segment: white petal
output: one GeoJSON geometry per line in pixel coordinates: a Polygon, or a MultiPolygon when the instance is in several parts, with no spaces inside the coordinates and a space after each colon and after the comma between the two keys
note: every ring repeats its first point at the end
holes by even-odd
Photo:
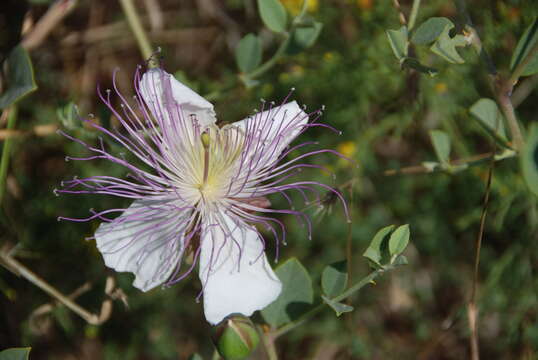
{"type": "Polygon", "coordinates": [[[184,116],[189,116],[193,113],[202,127],[216,123],[216,120],[213,105],[188,87],[180,82],[172,75],[159,68],[153,68],[144,73],[140,82],[140,90],[142,97],[153,113],[156,118],[165,113],[165,105],[170,104],[178,104],[182,109],[184,116]]]}
{"type": "Polygon", "coordinates": [[[112,223],[101,223],[95,234],[97,246],[102,255],[107,266],[119,272],[132,272],[136,276],[133,285],[143,291],[147,291],[165,282],[170,276],[180,260],[183,252],[182,243],[180,239],[182,227],[178,223],[182,217],[163,210],[162,204],[146,200],[135,200],[125,212],[112,223]],[[171,215],[175,216],[178,220],[172,219],[171,215]]]}
{"type": "Polygon", "coordinates": [[[228,215],[221,214],[225,224],[219,227],[215,226],[206,227],[203,231],[199,264],[200,268],[199,276],[203,285],[204,311],[207,321],[212,324],[217,324],[230,314],[237,313],[247,316],[252,315],[254,311],[262,309],[274,301],[280,293],[282,286],[280,281],[271,268],[264,253],[264,246],[257,232],[249,225],[240,222],[238,227],[228,215]],[[232,236],[224,236],[227,231],[232,236]]]}
{"type": "Polygon", "coordinates": [[[256,146],[251,146],[258,153],[262,153],[269,156],[273,159],[278,157],[284,149],[287,146],[297,137],[307,123],[309,118],[307,114],[300,108],[296,101],[292,101],[283,105],[264,111],[246,119],[231,124],[231,126],[237,126],[245,132],[247,137],[252,136],[263,142],[265,149],[260,149],[256,146]],[[274,146],[277,151],[272,151],[274,146]],[[280,138],[275,140],[278,135],[280,138]]]}

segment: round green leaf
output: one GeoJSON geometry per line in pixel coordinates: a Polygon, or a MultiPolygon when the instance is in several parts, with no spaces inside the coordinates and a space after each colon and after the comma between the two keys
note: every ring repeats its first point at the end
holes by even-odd
{"type": "Polygon", "coordinates": [[[247,35],[241,39],[236,48],[235,55],[236,62],[241,72],[247,73],[253,70],[261,63],[262,55],[262,48],[260,39],[256,35],[252,34],[247,35]]]}
{"type": "Polygon", "coordinates": [[[347,261],[340,261],[326,266],[322,273],[322,277],[321,281],[323,293],[329,297],[334,297],[339,295],[345,290],[348,280],[347,265],[347,261]]]}
{"type": "Polygon", "coordinates": [[[37,89],[37,86],[35,82],[32,64],[29,56],[27,52],[23,47],[19,45],[12,50],[7,60],[8,65],[7,88],[0,96],[0,109],[3,109],[20,100],[21,98],[37,89]]]}
{"type": "Polygon", "coordinates": [[[267,28],[274,32],[283,32],[286,30],[287,20],[286,11],[283,5],[277,0],[257,0],[258,7],[261,18],[267,28]]]}
{"type": "Polygon", "coordinates": [[[438,130],[431,130],[430,133],[431,140],[437,157],[439,161],[443,164],[449,164],[449,158],[451,147],[450,139],[448,135],[444,131],[438,130]]]}
{"type": "Polygon", "coordinates": [[[261,313],[266,322],[275,327],[285,324],[296,319],[305,312],[309,310],[313,302],[313,294],[312,281],[307,271],[297,259],[292,258],[279,266],[275,271],[282,283],[282,291],[279,297],[271,304],[261,311],[261,313]]]}
{"type": "Polygon", "coordinates": [[[470,112],[478,121],[480,125],[502,145],[506,147],[508,142],[504,125],[504,119],[495,101],[488,98],[481,98],[470,107],[470,112]]]}
{"type": "Polygon", "coordinates": [[[437,39],[441,34],[444,30],[447,25],[450,25],[450,29],[454,26],[452,22],[448,19],[443,17],[432,17],[420,25],[416,30],[411,38],[412,42],[417,45],[426,45],[431,43],[437,39]]]}
{"type": "Polygon", "coordinates": [[[396,57],[400,60],[407,57],[408,51],[408,44],[409,46],[408,37],[408,31],[406,26],[404,24],[400,29],[396,30],[385,30],[391,47],[396,57]]]}
{"type": "Polygon", "coordinates": [[[296,54],[313,45],[319,36],[323,27],[323,24],[319,22],[313,22],[310,26],[300,27],[295,28],[291,35],[291,40],[286,52],[291,55],[296,54]]]}

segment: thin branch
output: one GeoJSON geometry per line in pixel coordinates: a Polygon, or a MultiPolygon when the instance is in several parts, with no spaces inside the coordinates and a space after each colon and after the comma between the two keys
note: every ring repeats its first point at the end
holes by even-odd
{"type": "Polygon", "coordinates": [[[401,6],[399,0],[393,0],[393,4],[397,11],[398,12],[399,20],[402,26],[407,24],[407,22],[406,18],[401,8],[401,6]]]}
{"type": "Polygon", "coordinates": [[[31,50],[39,46],[48,36],[52,30],[56,28],[59,23],[74,9],[77,4],[78,0],[59,0],[50,6],[46,13],[42,16],[33,28],[23,39],[21,44],[26,50],[31,50]]]}
{"type": "MultiPolygon", "coordinates": [[[[112,308],[112,299],[105,300],[102,304],[100,313],[97,315],[90,312],[74,302],[70,297],[63,294],[40,277],[11,256],[5,248],[0,251],[0,264],[13,273],[24,278],[41,289],[81,317],[91,325],[99,325],[107,321],[111,314],[112,308]]],[[[120,294],[114,295],[114,283],[112,278],[108,278],[105,292],[112,297],[122,297],[120,294]]]]}
{"type": "MultiPolygon", "coordinates": [[[[450,161],[450,166],[455,166],[455,167],[464,165],[471,166],[475,166],[483,163],[494,157],[495,161],[498,161],[514,157],[517,155],[515,151],[510,150],[506,150],[498,155],[491,152],[476,155],[460,159],[450,161]]],[[[446,170],[440,166],[431,166],[417,165],[402,168],[400,169],[391,169],[384,171],[383,175],[388,176],[392,176],[402,174],[423,174],[444,171],[446,170]]]]}

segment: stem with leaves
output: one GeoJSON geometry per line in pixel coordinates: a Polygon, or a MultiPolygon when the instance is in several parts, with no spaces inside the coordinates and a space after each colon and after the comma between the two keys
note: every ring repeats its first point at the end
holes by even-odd
{"type": "MultiPolygon", "coordinates": [[[[341,302],[348,298],[368,284],[373,283],[376,278],[388,271],[394,269],[395,265],[388,265],[383,268],[375,270],[352,286],[348,288],[345,292],[331,300],[335,302],[341,302]]],[[[276,330],[272,333],[274,340],[306,322],[322,311],[327,304],[324,302],[319,304],[304,314],[298,319],[283,326],[276,330]]]]}
{"type": "Polygon", "coordinates": [[[261,76],[275,66],[278,61],[284,54],[290,43],[292,34],[295,29],[301,24],[306,13],[308,6],[308,0],[303,0],[302,8],[300,12],[293,20],[290,29],[282,34],[283,38],[279,46],[272,57],[264,63],[257,68],[246,74],[241,75],[242,79],[247,80],[243,82],[247,82],[261,76]]]}

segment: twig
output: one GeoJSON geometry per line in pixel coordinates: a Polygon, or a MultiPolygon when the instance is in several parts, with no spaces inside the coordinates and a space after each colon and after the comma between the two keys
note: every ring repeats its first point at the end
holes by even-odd
{"type": "Polygon", "coordinates": [[[407,24],[407,22],[406,18],[401,8],[401,6],[399,0],[393,0],[393,4],[396,9],[398,12],[399,20],[402,26],[407,24]]]}
{"type": "Polygon", "coordinates": [[[151,28],[151,32],[160,31],[164,29],[164,18],[161,6],[157,0],[144,0],[144,4],[148,15],[149,21],[151,28]]]}
{"type": "MultiPolygon", "coordinates": [[[[498,161],[513,157],[517,155],[514,151],[510,150],[505,150],[504,152],[499,154],[489,153],[480,154],[465,158],[453,160],[448,163],[452,166],[459,166],[464,165],[473,166],[481,164],[485,162],[494,157],[495,161],[498,161]]],[[[445,170],[441,166],[437,166],[433,167],[421,165],[412,166],[406,167],[399,169],[391,169],[384,171],[383,175],[388,176],[392,176],[402,174],[423,174],[436,172],[445,170]]]]}
{"type": "Polygon", "coordinates": [[[38,22],[28,34],[24,38],[21,44],[25,49],[30,50],[37,47],[46,39],[49,34],[62,20],[66,16],[74,9],[77,4],[78,0],[58,0],[52,5],[50,7],[44,15],[40,18],[38,22]]]}
{"type": "Polygon", "coordinates": [[[494,157],[491,157],[490,165],[487,179],[486,192],[484,197],[482,211],[480,219],[480,224],[479,231],[476,242],[474,269],[473,276],[473,280],[470,299],[468,306],[468,313],[469,325],[471,333],[471,354],[473,360],[479,360],[478,333],[478,329],[477,325],[478,311],[476,304],[476,296],[478,284],[480,256],[481,247],[484,231],[485,223],[489,201],[493,171],[495,162],[494,157]]]}
{"type": "MultiPolygon", "coordinates": [[[[91,325],[99,325],[107,321],[111,314],[112,308],[112,300],[108,299],[103,302],[101,308],[99,315],[93,314],[74,302],[74,301],[60,292],[11,256],[8,253],[4,248],[0,253],[0,264],[15,274],[24,278],[44,291],[71,310],[81,317],[91,325]]],[[[108,278],[105,292],[111,295],[113,294],[114,286],[113,278],[108,278]]]]}
{"type": "Polygon", "coordinates": [[[0,140],[5,140],[9,138],[14,138],[34,135],[41,137],[55,134],[58,128],[58,124],[47,124],[45,125],[39,125],[35,126],[32,130],[28,131],[17,130],[11,129],[0,129],[0,140]]]}

